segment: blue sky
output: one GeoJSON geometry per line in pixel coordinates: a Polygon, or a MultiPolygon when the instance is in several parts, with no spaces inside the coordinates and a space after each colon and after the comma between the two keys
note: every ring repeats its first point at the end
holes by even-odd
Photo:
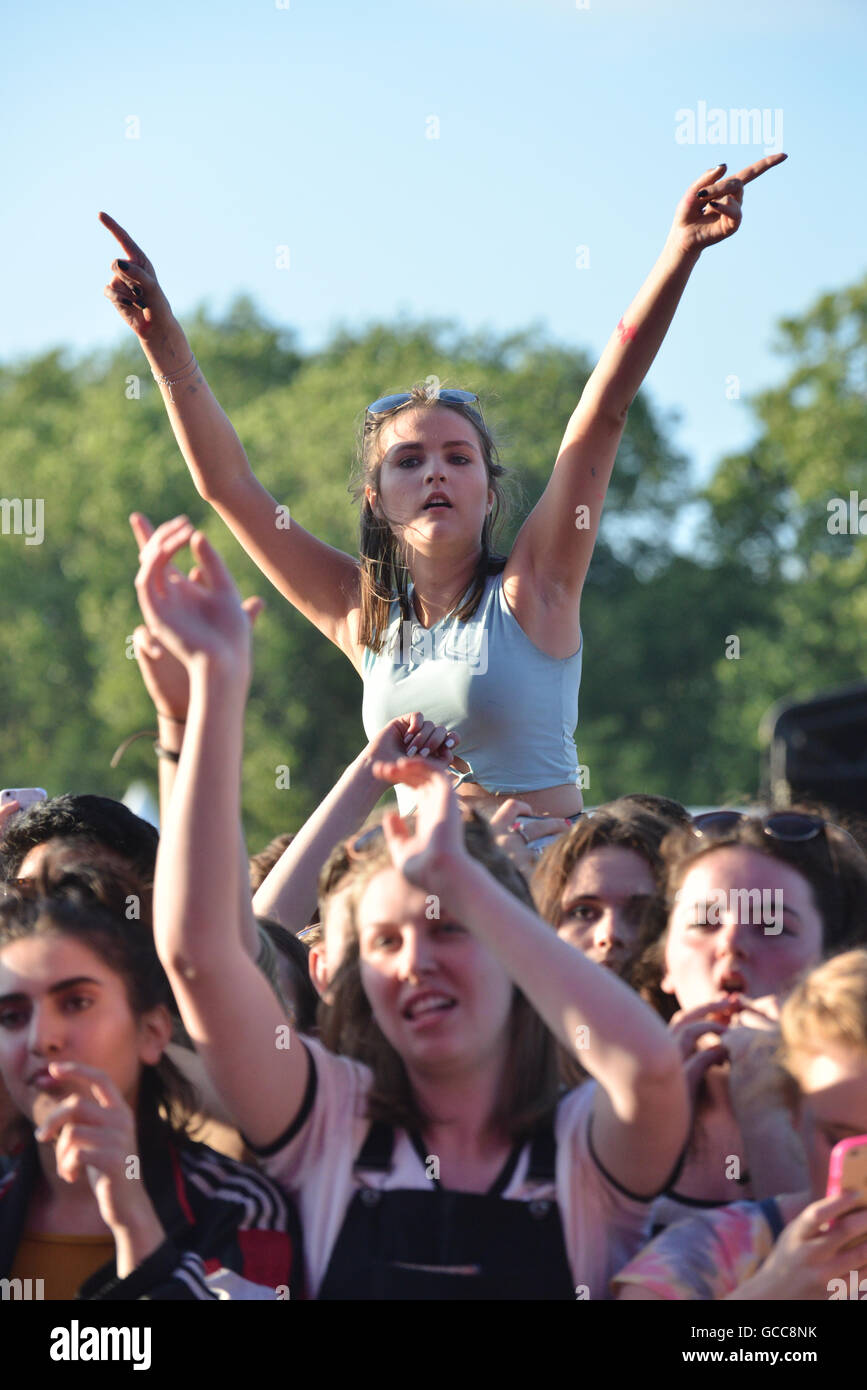
{"type": "Polygon", "coordinates": [[[179,318],[204,299],[218,312],[240,291],[249,292],[268,316],[295,329],[304,348],[317,348],[338,323],[357,328],[373,318],[440,316],[506,332],[535,324],[596,356],[655,259],[683,189],[719,159],[735,171],[764,153],[761,143],[678,143],[676,111],[757,108],[779,123],[789,161],[746,190],[744,225],[734,239],[703,256],[648,384],[656,404],[682,417],[674,436],[704,477],[720,455],[747,442],[752,431],[745,397],[777,380],[784,368],[771,352],[775,320],[802,312],[819,293],[848,285],[865,274],[865,194],[858,156],[866,129],[864,64],[867,12],[862,0],[731,0],[717,6],[674,0],[441,0],[441,4],[295,0],[153,0],[139,11],[86,2],[14,7],[4,25],[4,208],[0,230],[3,299],[0,362],[63,344],[82,350],[118,342],[125,331],[102,293],[116,245],[95,219],[101,207],[125,224],[151,257],[179,318]],[[726,398],[730,377],[739,379],[741,399],[726,398]],[[278,268],[278,247],[289,247],[289,269],[278,268]],[[587,247],[589,266],[576,268],[578,246],[587,247]]]}

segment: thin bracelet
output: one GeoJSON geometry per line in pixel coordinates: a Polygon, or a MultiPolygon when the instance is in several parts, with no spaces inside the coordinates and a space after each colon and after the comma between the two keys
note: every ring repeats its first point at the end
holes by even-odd
{"type": "Polygon", "coordinates": [[[109,764],[113,768],[118,765],[121,758],[131,743],[142,737],[153,737],[156,731],[147,729],[137,732],[127,737],[115,751],[109,764]]]}
{"type": "Polygon", "coordinates": [[[152,370],[152,375],[159,385],[167,387],[170,400],[175,404],[172,388],[174,385],[179,384],[189,374],[192,368],[193,374],[198,367],[195,356],[193,355],[190,362],[182,369],[178,372],[166,375],[158,374],[152,370]]]}
{"type": "Polygon", "coordinates": [[[158,758],[165,759],[177,764],[180,756],[179,752],[175,752],[166,748],[156,739],[153,745],[154,751],[158,758]]]}
{"type": "Polygon", "coordinates": [[[162,718],[180,725],[186,725],[186,719],[182,719],[177,717],[166,714],[155,707],[158,717],[162,718]]]}

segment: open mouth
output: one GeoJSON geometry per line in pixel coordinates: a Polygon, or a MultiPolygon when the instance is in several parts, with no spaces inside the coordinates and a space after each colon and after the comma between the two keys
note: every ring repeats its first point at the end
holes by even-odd
{"type": "Polygon", "coordinates": [[[444,509],[451,509],[452,505],[448,499],[442,496],[434,496],[425,503],[423,510],[444,509]]]}
{"type": "Polygon", "coordinates": [[[741,994],[746,992],[746,982],[742,974],[737,971],[732,971],[727,973],[718,981],[718,988],[726,994],[741,994]]]}
{"type": "Polygon", "coordinates": [[[456,1006],[457,1002],[454,998],[441,994],[427,994],[411,1000],[402,1011],[402,1015],[406,1020],[410,1021],[451,1011],[456,1006]]]}

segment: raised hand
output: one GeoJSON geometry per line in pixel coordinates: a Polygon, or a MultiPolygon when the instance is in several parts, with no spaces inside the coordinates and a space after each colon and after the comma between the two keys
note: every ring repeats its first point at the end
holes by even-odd
{"type": "Polygon", "coordinates": [[[108,213],[100,212],[99,219],[121,245],[125,257],[112,262],[113,277],[104,290],[104,295],[113,303],[123,320],[142,339],[147,339],[156,329],[164,327],[173,317],[170,305],[158,282],[153,265],[127,232],[108,213]]]}
{"type": "Polygon", "coordinates": [[[245,682],[249,682],[251,620],[227,568],[206,537],[185,517],[178,517],[156,528],[141,552],[141,561],[135,584],[139,602],[149,633],[189,670],[198,657],[209,658],[245,682]],[[172,557],[189,544],[197,563],[190,575],[185,576],[171,564],[172,557]]]}
{"type": "Polygon", "coordinates": [[[382,819],[383,831],[394,865],[411,882],[430,891],[442,893],[443,878],[466,853],[458,798],[446,775],[427,760],[403,758],[391,763],[378,762],[373,765],[374,775],[385,781],[413,786],[417,794],[414,829],[410,828],[398,813],[391,812],[382,819]]]}
{"type": "Polygon", "coordinates": [[[733,235],[741,223],[744,186],[788,158],[784,152],[761,159],[730,178],[721,178],[727,167],[724,163],[707,170],[690,188],[679,203],[669,236],[682,252],[700,251],[733,235]]]}
{"type": "MultiPolygon", "coordinates": [[[[143,623],[133,631],[134,650],[144,684],[158,714],[181,723],[185,720],[189,702],[189,680],[186,667],[143,623]]],[[[154,526],[144,514],[134,512],[130,517],[130,522],[139,550],[140,559],[146,545],[154,533],[154,526]]],[[[260,598],[250,598],[243,601],[242,605],[252,626],[265,605],[260,598]]],[[[176,565],[166,565],[166,575],[170,583],[185,578],[176,565]]],[[[201,582],[201,572],[198,566],[193,566],[188,577],[192,583],[201,582]]]]}

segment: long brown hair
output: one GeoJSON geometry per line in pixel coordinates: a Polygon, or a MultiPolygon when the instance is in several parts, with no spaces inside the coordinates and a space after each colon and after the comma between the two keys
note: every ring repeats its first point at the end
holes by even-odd
{"type": "MultiPolygon", "coordinates": [[[[532,877],[531,886],[537,912],[557,930],[562,922],[562,899],[566,885],[576,866],[584,856],[598,849],[612,847],[636,852],[648,864],[658,888],[662,871],[660,846],[672,823],[634,803],[628,797],[608,804],[581,819],[545,851],[532,877]]],[[[589,1075],[572,1051],[560,1048],[561,1077],[568,1086],[580,1085],[589,1075]]],[[[631,986],[638,952],[637,946],[616,972],[631,986]]],[[[643,919],[638,933],[642,951],[649,943],[643,919]]],[[[653,910],[648,906],[645,917],[653,910]]]]}
{"type": "MultiPolygon", "coordinates": [[[[352,886],[349,900],[352,934],[331,986],[331,1003],[320,1006],[320,1037],[329,1050],[350,1056],[366,1064],[374,1075],[368,1098],[368,1116],[411,1131],[424,1129],[430,1122],[414,1093],[404,1062],[378,1026],[362,984],[356,913],[370,879],[393,864],[384,839],[378,837],[363,854],[352,860],[340,887],[352,886]]],[[[491,1125],[496,1132],[513,1140],[524,1138],[554,1113],[560,1090],[556,1039],[521,990],[513,985],[508,1051],[491,1125]]],[[[485,821],[474,812],[463,825],[466,851],[485,866],[499,882],[528,907],[534,907],[525,879],[509,859],[496,848],[485,821]]]]}
{"type": "Polygon", "coordinates": [[[423,383],[410,387],[411,401],[372,417],[366,412],[359,431],[357,464],[350,485],[351,494],[360,504],[360,587],[361,609],[359,642],[376,653],[382,650],[389,623],[391,604],[398,601],[402,621],[410,621],[408,571],[404,550],[387,520],[375,513],[364,493],[366,485],[379,492],[382,457],[378,442],[383,429],[401,410],[446,408],[459,414],[471,424],[478,435],[487,475],[488,486],[494,493],[493,507],[486,517],[481,531],[479,560],[467,598],[456,613],[458,620],[465,621],[475,613],[489,575],[502,571],[507,558],[494,549],[494,537],[507,506],[505,493],[499,479],[507,472],[500,463],[496,444],[479,411],[462,402],[442,401],[423,383]]]}
{"type": "Polygon", "coordinates": [[[531,883],[538,913],[557,928],[560,924],[562,895],[575,867],[585,855],[596,849],[612,847],[634,851],[646,861],[658,883],[661,877],[662,865],[659,847],[671,828],[670,823],[635,805],[613,803],[580,819],[546,851],[535,870],[531,883]]]}

